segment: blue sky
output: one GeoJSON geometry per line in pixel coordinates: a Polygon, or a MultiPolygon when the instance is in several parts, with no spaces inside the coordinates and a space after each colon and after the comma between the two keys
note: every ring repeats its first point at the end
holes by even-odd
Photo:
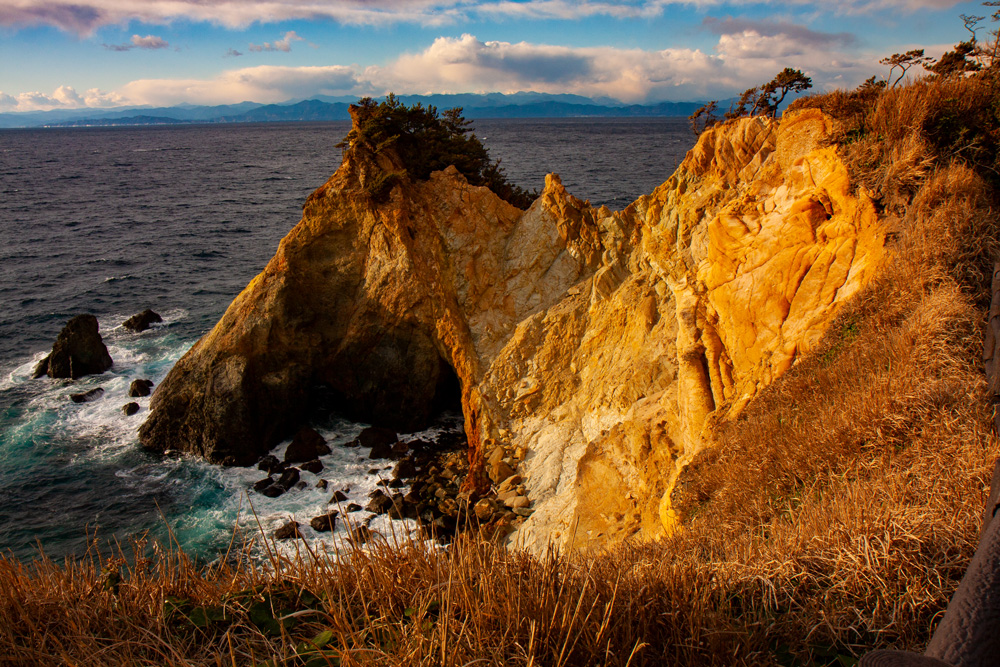
{"type": "MultiPolygon", "coordinates": [[[[323,95],[538,91],[610,97],[632,103],[723,99],[769,79],[786,65],[806,71],[818,89],[853,87],[871,75],[887,75],[879,58],[918,47],[935,56],[967,35],[959,15],[991,15],[981,3],[946,0],[840,0],[826,3],[704,0],[284,0],[0,0],[0,111],[130,105],[221,104],[251,101],[270,103],[323,95]]],[[[986,18],[980,38],[994,25],[986,18]]]]}

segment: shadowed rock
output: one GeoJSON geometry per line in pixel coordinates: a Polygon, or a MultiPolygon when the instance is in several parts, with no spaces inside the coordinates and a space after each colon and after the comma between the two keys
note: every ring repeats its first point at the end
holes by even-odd
{"type": "Polygon", "coordinates": [[[135,379],[130,385],[128,393],[129,397],[145,397],[150,395],[152,387],[155,386],[153,382],[147,379],[135,379]]]}
{"type": "Polygon", "coordinates": [[[99,399],[104,395],[105,391],[103,388],[97,387],[86,392],[71,394],[70,397],[71,401],[75,403],[82,403],[91,402],[99,399]]]}
{"type": "Polygon", "coordinates": [[[130,416],[134,415],[140,411],[140,405],[136,402],[131,402],[122,406],[122,411],[125,416],[130,416]]]}
{"type": "Polygon", "coordinates": [[[53,378],[69,378],[74,379],[91,374],[100,374],[113,366],[113,361],[99,333],[99,326],[95,316],[87,314],[72,317],[58,336],[51,353],[36,366],[34,373],[35,379],[47,375],[53,378]]]}
{"type": "Polygon", "coordinates": [[[162,317],[158,314],[150,309],[146,309],[140,313],[133,315],[121,324],[125,328],[135,332],[141,332],[149,329],[151,324],[162,322],[162,317]]]}
{"type": "Polygon", "coordinates": [[[316,532],[329,532],[334,530],[336,525],[336,517],[340,514],[336,511],[332,511],[327,514],[315,517],[310,521],[310,525],[316,532]]]}
{"type": "Polygon", "coordinates": [[[330,453],[330,449],[325,440],[317,431],[307,426],[299,430],[286,450],[284,457],[284,463],[297,463],[315,460],[319,457],[330,453]]]}
{"type": "Polygon", "coordinates": [[[280,540],[288,540],[302,537],[301,533],[299,529],[300,524],[294,521],[289,521],[281,527],[274,531],[274,538],[280,540]]]}

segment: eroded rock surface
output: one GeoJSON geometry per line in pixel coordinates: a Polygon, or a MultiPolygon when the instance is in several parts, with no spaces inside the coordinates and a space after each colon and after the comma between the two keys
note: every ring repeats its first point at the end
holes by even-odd
{"type": "Polygon", "coordinates": [[[383,173],[403,169],[391,153],[373,155],[360,146],[349,147],[339,171],[307,200],[302,221],[286,236],[267,268],[238,296],[217,326],[191,349],[156,390],[140,438],[149,449],[185,449],[223,463],[250,463],[300,426],[310,388],[322,383],[354,417],[404,432],[423,426],[457,379],[470,449],[469,491],[490,485],[490,475],[510,478],[516,465],[527,493],[506,498],[529,518],[514,539],[535,548],[550,540],[584,548],[640,533],[651,536],[673,529],[676,519],[666,499],[678,471],[697,450],[712,443],[713,420],[729,418],[819,341],[841,304],[868,281],[883,253],[875,207],[864,193],[854,194],[834,149],[823,145],[831,122],[817,110],[806,110],[781,120],[745,119],[706,132],[671,179],[621,212],[590,206],[567,193],[554,174],[530,210],[519,211],[449,168],[420,183],[401,178],[385,202],[375,203],[365,192],[383,173]]]}
{"type": "Polygon", "coordinates": [[[113,366],[113,361],[100,335],[98,321],[93,315],[83,314],[71,318],[59,334],[50,354],[37,364],[33,376],[37,378],[47,375],[53,378],[69,378],[74,379],[91,374],[100,374],[113,366]]]}

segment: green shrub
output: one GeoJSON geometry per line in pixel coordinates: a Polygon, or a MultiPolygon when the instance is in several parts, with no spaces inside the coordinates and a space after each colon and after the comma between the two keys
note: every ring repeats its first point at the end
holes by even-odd
{"type": "MultiPolygon", "coordinates": [[[[339,146],[362,145],[375,154],[391,148],[401,159],[410,178],[425,181],[431,173],[454,165],[472,185],[488,187],[500,197],[519,208],[527,208],[537,196],[537,192],[529,192],[508,181],[499,160],[492,161],[486,148],[470,129],[471,122],[462,117],[462,108],[450,109],[440,113],[434,106],[418,104],[408,107],[391,94],[381,103],[369,97],[363,98],[351,109],[357,122],[339,146]]],[[[375,199],[385,198],[397,180],[389,175],[378,183],[375,199]]]]}

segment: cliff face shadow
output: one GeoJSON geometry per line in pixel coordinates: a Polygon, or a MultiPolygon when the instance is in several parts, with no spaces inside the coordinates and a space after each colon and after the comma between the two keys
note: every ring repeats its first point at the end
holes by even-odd
{"type": "MultiPolygon", "coordinates": [[[[392,419],[383,418],[386,412],[374,416],[369,408],[361,407],[365,401],[346,395],[328,382],[315,383],[307,391],[308,400],[305,421],[322,424],[330,424],[340,418],[398,429],[404,432],[420,431],[440,423],[444,416],[462,415],[461,383],[454,369],[443,359],[439,359],[433,393],[422,398],[426,407],[417,414],[402,415],[392,419]]],[[[395,410],[399,413],[404,409],[397,404],[395,410]]]]}

